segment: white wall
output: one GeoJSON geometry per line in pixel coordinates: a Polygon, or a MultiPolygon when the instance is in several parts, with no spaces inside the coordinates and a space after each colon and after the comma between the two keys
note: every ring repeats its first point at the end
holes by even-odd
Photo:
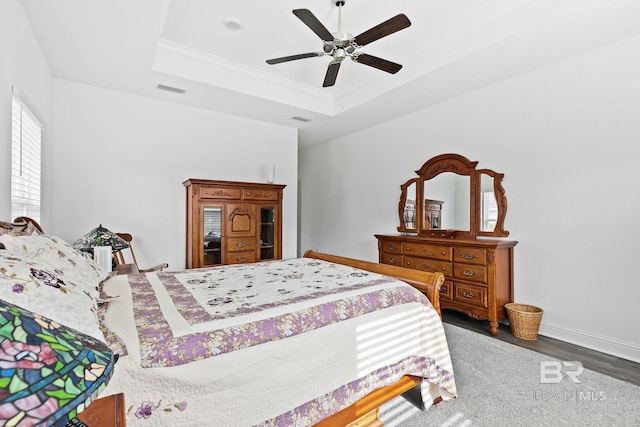
{"type": "Polygon", "coordinates": [[[185,266],[186,209],[184,181],[189,178],[258,182],[264,182],[263,165],[269,163],[276,164],[276,183],[285,184],[283,208],[283,257],[296,256],[297,210],[297,130],[170,103],[56,79],[54,83],[54,121],[56,125],[52,179],[53,195],[52,226],[50,232],[72,242],[100,224],[112,230],[133,233],[138,262],[143,268],[167,261],[173,270],[185,266]]]}
{"type": "MultiPolygon", "coordinates": [[[[19,87],[22,96],[26,97],[30,108],[37,113],[44,126],[42,151],[44,156],[42,168],[43,175],[49,173],[51,164],[48,160],[52,149],[52,138],[53,124],[51,119],[52,109],[52,76],[45,58],[36,40],[29,23],[18,0],[1,0],[0,5],[0,72],[0,202],[0,219],[8,220],[11,215],[10,196],[11,180],[11,109],[12,87],[19,87]]],[[[43,180],[43,219],[42,224],[45,228],[50,225],[47,212],[48,194],[51,188],[49,181],[43,180]]]]}
{"type": "Polygon", "coordinates": [[[640,361],[638,258],[640,191],[640,115],[640,37],[634,37],[483,89],[399,119],[300,152],[301,247],[377,261],[376,233],[394,233],[398,224],[397,207],[400,186],[430,157],[451,151],[480,162],[478,166],[506,174],[503,184],[509,201],[505,228],[511,232],[509,238],[520,242],[515,249],[515,300],[540,306],[545,310],[541,333],[634,360],[640,361]]]}

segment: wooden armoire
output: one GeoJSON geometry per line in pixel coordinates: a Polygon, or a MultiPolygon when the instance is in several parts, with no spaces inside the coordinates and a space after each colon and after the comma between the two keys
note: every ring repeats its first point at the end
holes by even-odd
{"type": "Polygon", "coordinates": [[[186,268],[196,268],[228,264],[237,264],[278,259],[282,258],[282,202],[284,185],[196,179],[188,179],[183,183],[186,188],[187,225],[186,236],[186,268]]]}

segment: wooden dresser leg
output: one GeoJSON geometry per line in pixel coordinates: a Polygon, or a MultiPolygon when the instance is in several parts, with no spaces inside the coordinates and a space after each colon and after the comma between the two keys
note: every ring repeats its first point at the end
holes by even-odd
{"type": "Polygon", "coordinates": [[[498,334],[499,324],[498,322],[491,321],[490,324],[490,332],[492,336],[496,336],[498,334]]]}

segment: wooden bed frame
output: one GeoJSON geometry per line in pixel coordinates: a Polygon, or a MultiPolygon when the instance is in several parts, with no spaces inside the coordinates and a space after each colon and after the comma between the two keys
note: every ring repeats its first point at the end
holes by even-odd
{"type": "MultiPolygon", "coordinates": [[[[339,426],[360,427],[379,427],[383,425],[379,418],[379,406],[420,384],[421,378],[407,375],[402,377],[397,383],[375,390],[350,406],[317,423],[315,427],[335,427],[339,426]]],[[[440,316],[439,290],[444,282],[443,273],[432,273],[338,256],[308,250],[303,257],[322,260],[345,265],[393,277],[412,285],[426,295],[440,316]]],[[[23,229],[26,224],[30,222],[42,233],[42,227],[34,220],[27,217],[18,217],[12,223],[0,222],[0,227],[7,229],[23,229]]]]}
{"type": "MultiPolygon", "coordinates": [[[[421,378],[407,375],[402,377],[397,383],[375,390],[350,406],[317,423],[315,427],[334,427],[338,426],[361,427],[378,427],[383,425],[379,418],[379,407],[383,404],[416,386],[421,382],[421,378]]],[[[410,269],[321,253],[313,251],[306,251],[303,257],[318,259],[345,265],[393,277],[403,281],[415,287],[426,295],[440,316],[439,290],[444,282],[443,273],[433,273],[410,269]]]]}

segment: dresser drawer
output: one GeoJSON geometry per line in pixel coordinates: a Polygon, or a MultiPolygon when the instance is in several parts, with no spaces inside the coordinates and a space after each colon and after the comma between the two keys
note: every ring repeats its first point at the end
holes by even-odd
{"type": "Polygon", "coordinates": [[[230,252],[226,254],[225,260],[225,264],[235,264],[252,263],[257,261],[256,256],[256,251],[247,251],[245,252],[230,252]]]}
{"type": "Polygon", "coordinates": [[[451,276],[452,267],[452,263],[448,262],[433,260],[432,259],[404,256],[403,267],[410,268],[424,271],[435,272],[440,272],[449,277],[451,276]]]}
{"type": "Polygon", "coordinates": [[[403,264],[403,259],[402,255],[400,255],[389,253],[382,253],[382,263],[385,264],[391,265],[402,266],[403,264]]]}
{"type": "Polygon", "coordinates": [[[228,252],[249,251],[256,251],[256,241],[255,237],[251,237],[247,238],[227,238],[226,249],[228,252]]]}
{"type": "Polygon", "coordinates": [[[442,284],[440,291],[439,290],[439,295],[441,299],[453,300],[453,289],[454,287],[452,282],[447,280],[442,284]]]}
{"type": "Polygon", "coordinates": [[[439,260],[448,261],[452,261],[452,248],[448,246],[441,246],[425,244],[408,243],[404,243],[404,247],[403,252],[406,255],[410,255],[418,257],[426,257],[439,260]]]}
{"type": "Polygon", "coordinates": [[[453,277],[455,278],[468,280],[472,281],[477,282],[487,283],[487,268],[482,266],[465,264],[455,263],[453,267],[453,277]]]}
{"type": "Polygon", "coordinates": [[[488,307],[487,298],[487,288],[480,286],[469,285],[467,284],[453,283],[454,292],[453,299],[462,303],[476,306],[486,308],[488,307]]]}
{"type": "Polygon", "coordinates": [[[199,192],[199,199],[223,199],[230,200],[237,199],[239,200],[241,196],[240,190],[235,188],[222,188],[214,187],[216,188],[204,187],[200,187],[199,192]]]}
{"type": "Polygon", "coordinates": [[[278,200],[278,192],[272,190],[246,189],[242,189],[242,198],[245,200],[278,200]]]}
{"type": "Polygon", "coordinates": [[[385,253],[402,254],[402,243],[400,242],[386,241],[380,241],[379,250],[385,253]]]}
{"type": "Polygon", "coordinates": [[[486,249],[464,248],[459,247],[455,247],[453,251],[453,258],[454,262],[458,262],[470,264],[486,265],[487,261],[486,253],[486,249]]]}

